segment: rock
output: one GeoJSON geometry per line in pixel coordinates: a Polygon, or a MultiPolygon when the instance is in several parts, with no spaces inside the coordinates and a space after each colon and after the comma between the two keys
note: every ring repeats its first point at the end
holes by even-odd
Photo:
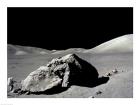
{"type": "Polygon", "coordinates": [[[14,77],[9,77],[7,81],[7,85],[9,86],[9,90],[12,91],[14,87],[14,82],[15,82],[13,78],[14,77]]]}
{"type": "Polygon", "coordinates": [[[111,73],[106,73],[107,78],[108,77],[112,75],[111,73]]]}
{"type": "Polygon", "coordinates": [[[112,70],[112,71],[105,74],[105,76],[107,76],[108,77],[118,73],[118,71],[119,70],[116,69],[112,70]]]}
{"type": "Polygon", "coordinates": [[[21,82],[17,81],[14,83],[13,93],[19,93],[21,90],[22,86],[21,82]]]}
{"type": "Polygon", "coordinates": [[[87,98],[94,98],[94,96],[90,96],[87,98]]]}
{"type": "Polygon", "coordinates": [[[7,90],[10,90],[11,93],[19,93],[17,92],[21,91],[22,84],[20,83],[22,82],[19,82],[13,79],[13,77],[9,77],[7,83],[9,89],[7,90]]]}
{"type": "Polygon", "coordinates": [[[113,71],[111,72],[115,74],[119,72],[118,71],[117,69],[113,69],[115,70],[111,70],[113,71]]]}
{"type": "Polygon", "coordinates": [[[13,93],[19,93],[21,90],[21,88],[17,88],[13,90],[13,93]]]}
{"type": "Polygon", "coordinates": [[[97,91],[96,94],[97,95],[99,95],[103,93],[101,91],[97,91]]]}
{"type": "Polygon", "coordinates": [[[87,62],[78,57],[77,55],[73,54],[68,54],[68,55],[61,57],[53,59],[45,66],[42,66],[36,70],[32,72],[27,76],[25,80],[22,81],[22,91],[39,92],[44,92],[53,88],[59,86],[63,88],[66,88],[75,83],[80,82],[84,83],[84,81],[90,82],[87,80],[93,80],[98,78],[98,72],[94,70],[94,67],[87,62]]]}

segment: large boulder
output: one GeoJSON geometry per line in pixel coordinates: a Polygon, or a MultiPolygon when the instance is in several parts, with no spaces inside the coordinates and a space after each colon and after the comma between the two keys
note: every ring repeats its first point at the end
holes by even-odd
{"type": "Polygon", "coordinates": [[[23,91],[38,92],[43,92],[58,86],[63,88],[64,87],[68,87],[71,85],[78,85],[86,83],[91,82],[90,80],[94,80],[98,79],[98,73],[92,65],[78,57],[77,55],[73,54],[69,54],[67,55],[62,57],[56,58],[49,62],[46,66],[42,66],[36,70],[30,73],[25,80],[22,81],[22,89],[23,91]]]}

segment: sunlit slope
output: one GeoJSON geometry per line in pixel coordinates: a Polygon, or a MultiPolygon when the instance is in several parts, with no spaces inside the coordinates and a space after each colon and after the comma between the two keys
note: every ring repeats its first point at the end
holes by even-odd
{"type": "Polygon", "coordinates": [[[84,51],[84,53],[111,53],[126,52],[132,52],[133,50],[133,35],[125,35],[120,37],[119,37],[111,40],[99,45],[98,46],[88,50],[84,51]]]}

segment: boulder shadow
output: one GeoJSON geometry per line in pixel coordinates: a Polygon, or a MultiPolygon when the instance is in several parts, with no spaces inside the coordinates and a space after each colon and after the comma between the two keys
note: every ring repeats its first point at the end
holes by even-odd
{"type": "Polygon", "coordinates": [[[82,67],[81,67],[80,71],[83,71],[81,72],[77,72],[77,69],[79,68],[75,68],[75,67],[74,65],[70,65],[71,69],[71,70],[75,70],[76,72],[73,74],[77,74],[76,75],[72,75],[71,73],[70,77],[70,80],[69,80],[71,84],[69,85],[74,85],[86,87],[95,87],[102,84],[107,83],[109,79],[109,77],[99,77],[99,74],[96,68],[88,62],[78,57],[76,58],[82,67]]]}

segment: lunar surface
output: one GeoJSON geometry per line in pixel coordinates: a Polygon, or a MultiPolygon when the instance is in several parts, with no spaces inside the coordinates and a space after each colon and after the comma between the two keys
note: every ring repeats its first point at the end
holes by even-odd
{"type": "MultiPolygon", "coordinates": [[[[106,42],[91,49],[73,48],[72,48],[65,50],[48,50],[39,48],[14,45],[8,44],[8,68],[7,72],[8,77],[13,77],[13,78],[16,82],[14,86],[14,88],[20,87],[19,85],[30,73],[34,71],[41,66],[45,65],[55,58],[62,57],[68,54],[75,54],[80,58],[90,63],[97,71],[99,75],[98,83],[96,85],[85,85],[87,84],[71,85],[69,88],[65,89],[54,89],[56,90],[49,92],[51,93],[38,93],[40,94],[30,93],[18,94],[15,92],[11,92],[9,86],[7,86],[7,97],[10,98],[133,98],[133,35],[126,35],[119,37],[106,42]],[[101,78],[106,77],[109,79],[107,81],[101,78]]],[[[90,80],[89,83],[90,84],[90,80]]]]}

